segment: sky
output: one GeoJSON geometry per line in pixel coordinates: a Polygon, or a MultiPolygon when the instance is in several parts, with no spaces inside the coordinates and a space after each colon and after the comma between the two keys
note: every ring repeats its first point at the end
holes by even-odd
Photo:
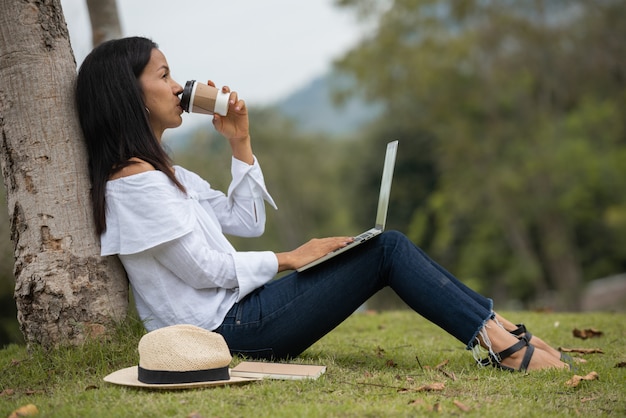
{"type": "MultiPolygon", "coordinates": [[[[333,60],[357,44],[363,31],[352,12],[334,7],[333,0],[221,0],[116,0],[124,36],[145,36],[156,42],[167,58],[174,79],[182,85],[188,80],[193,79],[205,82],[210,78],[217,86],[228,85],[250,104],[267,105],[279,101],[329,70],[333,60]]],[[[78,66],[91,49],[91,30],[85,0],[60,0],[78,66]]]]}

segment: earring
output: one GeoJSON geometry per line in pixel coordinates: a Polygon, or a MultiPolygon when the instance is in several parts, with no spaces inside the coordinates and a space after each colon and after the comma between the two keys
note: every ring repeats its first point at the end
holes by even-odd
{"type": "Polygon", "coordinates": [[[150,111],[146,106],[145,109],[148,114],[149,115],[150,115],[150,111]]]}

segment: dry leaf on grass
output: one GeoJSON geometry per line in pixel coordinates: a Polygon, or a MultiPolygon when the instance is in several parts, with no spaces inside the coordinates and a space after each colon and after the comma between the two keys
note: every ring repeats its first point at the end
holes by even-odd
{"type": "Polygon", "coordinates": [[[430,384],[421,386],[417,388],[417,391],[441,391],[445,389],[445,384],[443,383],[438,382],[430,384]]]}
{"type": "Polygon", "coordinates": [[[449,360],[445,360],[433,368],[438,371],[439,371],[447,377],[454,381],[456,381],[456,376],[453,372],[449,372],[443,369],[443,367],[447,365],[449,362],[449,360]]]}
{"type": "Polygon", "coordinates": [[[449,372],[445,370],[441,369],[439,371],[445,376],[453,381],[456,381],[457,379],[457,378],[454,372],[449,372]]]}
{"type": "Polygon", "coordinates": [[[445,376],[449,378],[453,381],[456,381],[457,379],[455,374],[453,373],[455,372],[449,372],[445,370],[441,369],[440,368],[440,372],[445,376]]]}
{"type": "Polygon", "coordinates": [[[419,363],[419,359],[416,355],[416,358],[420,366],[424,369],[429,370],[435,370],[440,372],[452,380],[455,381],[457,380],[456,376],[453,372],[449,372],[443,369],[443,367],[449,363],[449,360],[445,360],[434,367],[426,366],[421,366],[421,363],[419,363]]]}
{"type": "Polygon", "coordinates": [[[472,409],[459,401],[455,400],[453,402],[455,406],[457,406],[461,411],[466,412],[468,412],[472,409]]]}
{"type": "Polygon", "coordinates": [[[592,354],[597,353],[601,354],[604,354],[603,350],[599,348],[571,348],[559,347],[559,351],[567,353],[571,353],[592,354]]]}
{"type": "Polygon", "coordinates": [[[589,397],[580,399],[581,404],[582,403],[584,403],[588,402],[593,401],[599,398],[598,396],[593,396],[595,397],[589,397]]]}
{"type": "Polygon", "coordinates": [[[447,360],[445,360],[437,365],[436,367],[435,365],[435,369],[441,369],[441,368],[449,363],[449,360],[445,359],[447,360]]]}
{"type": "Polygon", "coordinates": [[[392,359],[388,359],[386,362],[386,366],[392,368],[393,368],[397,367],[397,363],[392,359]]]}
{"type": "Polygon", "coordinates": [[[435,383],[420,386],[417,388],[412,389],[404,388],[403,388],[397,391],[400,393],[414,392],[435,391],[441,391],[445,389],[445,385],[446,384],[437,382],[435,383]]]}
{"type": "Polygon", "coordinates": [[[575,328],[572,332],[574,337],[584,339],[596,337],[599,337],[603,335],[603,332],[595,329],[594,328],[590,328],[582,330],[575,328]]]}
{"type": "Polygon", "coordinates": [[[38,415],[39,412],[37,408],[34,404],[29,404],[21,407],[13,411],[8,417],[9,418],[29,417],[38,415]]]}
{"type": "Polygon", "coordinates": [[[30,396],[39,394],[43,394],[46,393],[42,390],[36,390],[28,389],[24,391],[24,394],[30,396]]]}
{"type": "Polygon", "coordinates": [[[586,381],[590,381],[599,379],[599,376],[597,372],[593,371],[584,376],[575,375],[565,383],[567,385],[565,386],[574,387],[578,387],[581,381],[586,380],[586,381]]]}

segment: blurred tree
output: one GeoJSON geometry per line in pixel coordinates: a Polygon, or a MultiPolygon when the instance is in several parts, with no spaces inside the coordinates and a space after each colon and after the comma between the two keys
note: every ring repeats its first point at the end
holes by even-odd
{"type": "Polygon", "coordinates": [[[20,332],[17,320],[17,311],[15,302],[13,299],[13,292],[15,288],[15,281],[13,275],[13,267],[14,263],[13,254],[13,246],[10,239],[10,232],[8,216],[6,209],[6,199],[4,187],[0,192],[0,219],[0,349],[6,345],[13,342],[23,342],[23,338],[20,332]]]}
{"type": "Polygon", "coordinates": [[[33,3],[11,0],[0,0],[0,60],[0,128],[2,132],[1,162],[8,203],[11,235],[14,244],[15,268],[15,296],[21,328],[27,343],[37,343],[48,347],[63,343],[77,343],[89,336],[107,332],[115,321],[126,316],[128,287],[121,264],[115,257],[99,257],[99,242],[94,230],[89,195],[89,184],[86,153],[75,113],[73,94],[76,65],[71,51],[67,29],[58,0],[33,3]]]}
{"type": "Polygon", "coordinates": [[[414,141],[426,131],[434,138],[433,160],[438,176],[426,200],[412,199],[414,209],[408,230],[413,238],[461,277],[481,280],[484,291],[501,296],[514,296],[528,302],[555,292],[558,296],[543,302],[559,309],[578,309],[583,281],[625,270],[626,252],[622,239],[626,230],[626,197],[621,192],[626,184],[625,146],[626,14],[626,2],[613,0],[590,2],[582,0],[459,0],[339,0],[337,4],[357,10],[378,24],[372,35],[338,61],[336,68],[357,78],[358,90],[345,92],[384,102],[388,111],[378,123],[408,126],[405,142],[414,141]]]}
{"type": "Polygon", "coordinates": [[[116,0],[86,0],[92,29],[92,45],[96,46],[105,41],[122,37],[122,31],[118,13],[116,0]]]}

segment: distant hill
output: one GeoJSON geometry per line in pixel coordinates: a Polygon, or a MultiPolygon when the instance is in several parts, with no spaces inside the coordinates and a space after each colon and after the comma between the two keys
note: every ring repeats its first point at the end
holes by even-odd
{"type": "Polygon", "coordinates": [[[381,113],[381,106],[368,104],[358,99],[352,99],[339,107],[332,102],[332,86],[345,86],[349,81],[330,74],[315,79],[307,85],[275,105],[279,111],[296,122],[297,126],[304,132],[318,132],[336,135],[344,135],[356,131],[381,113]]]}

